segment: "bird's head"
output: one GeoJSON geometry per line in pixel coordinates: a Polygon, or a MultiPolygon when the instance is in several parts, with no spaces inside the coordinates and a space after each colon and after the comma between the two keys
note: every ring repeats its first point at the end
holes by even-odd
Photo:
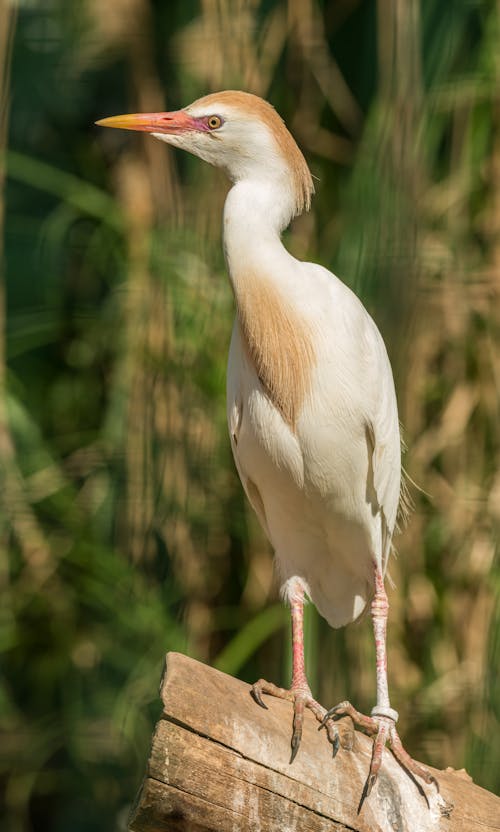
{"type": "Polygon", "coordinates": [[[295,215],[309,208],[311,196],[314,190],[311,175],[305,159],[281,118],[269,103],[255,95],[238,91],[223,91],[199,99],[184,109],[172,112],[125,115],[102,119],[96,123],[102,126],[149,132],[155,137],[171,145],[188,151],[213,165],[223,168],[233,182],[249,179],[268,183],[274,179],[289,190],[295,215]]]}

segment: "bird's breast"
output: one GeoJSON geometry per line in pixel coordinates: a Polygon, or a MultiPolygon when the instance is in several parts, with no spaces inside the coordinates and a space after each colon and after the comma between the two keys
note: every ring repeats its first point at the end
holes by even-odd
{"type": "Polygon", "coordinates": [[[250,477],[260,482],[264,480],[272,486],[303,489],[304,482],[304,470],[302,452],[296,432],[298,415],[302,404],[298,399],[297,390],[292,394],[294,398],[287,401],[277,399],[276,391],[272,394],[269,387],[269,379],[257,370],[238,317],[234,325],[228,364],[227,393],[228,405],[228,421],[234,456],[239,467],[240,476],[247,472],[250,477]]]}
{"type": "Polygon", "coordinates": [[[255,272],[239,275],[238,281],[234,282],[238,322],[243,349],[272,407],[279,412],[284,422],[294,431],[305,400],[310,390],[312,374],[316,362],[313,332],[306,319],[288,300],[281,289],[263,275],[255,272]]]}
{"type": "Polygon", "coordinates": [[[359,377],[355,384],[346,369],[344,357],[326,362],[320,339],[312,340],[312,349],[317,348],[318,363],[310,366],[302,390],[296,391],[296,377],[290,380],[290,399],[296,406],[293,421],[285,417],[283,409],[262,378],[249,351],[247,339],[238,315],[234,326],[228,366],[228,415],[234,453],[241,477],[249,476],[269,500],[273,492],[296,497],[305,512],[310,503],[319,514],[341,513],[354,520],[367,510],[366,488],[369,471],[369,449],[367,445],[364,405],[366,386],[359,377]]]}

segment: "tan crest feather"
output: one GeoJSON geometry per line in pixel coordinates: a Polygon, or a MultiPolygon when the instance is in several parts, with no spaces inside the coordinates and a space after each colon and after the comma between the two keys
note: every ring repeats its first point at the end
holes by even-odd
{"type": "Polygon", "coordinates": [[[247,349],[260,381],[270,399],[290,427],[294,430],[303,404],[310,389],[311,375],[315,360],[312,336],[306,324],[289,303],[269,281],[252,274],[239,281],[236,299],[238,319],[247,349]]]}
{"type": "Polygon", "coordinates": [[[295,193],[295,214],[298,215],[305,210],[309,210],[314,189],[312,177],[304,157],[293,137],[287,128],[283,120],[270,103],[255,95],[240,91],[227,90],[205,96],[194,102],[191,107],[206,107],[208,116],[210,109],[220,104],[225,104],[239,110],[241,114],[260,119],[268,128],[272,134],[281,153],[289,165],[295,193]]]}

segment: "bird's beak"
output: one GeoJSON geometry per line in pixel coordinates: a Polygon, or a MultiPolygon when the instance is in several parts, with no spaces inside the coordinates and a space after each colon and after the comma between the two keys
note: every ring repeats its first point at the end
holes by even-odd
{"type": "Polygon", "coordinates": [[[153,133],[176,134],[183,133],[187,131],[201,129],[196,119],[183,110],[178,111],[154,113],[144,113],[120,115],[106,118],[96,121],[97,125],[106,127],[132,130],[153,133]]]}

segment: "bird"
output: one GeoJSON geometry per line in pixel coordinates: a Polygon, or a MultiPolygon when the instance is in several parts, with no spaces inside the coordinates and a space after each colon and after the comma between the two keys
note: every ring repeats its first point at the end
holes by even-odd
{"type": "Polygon", "coordinates": [[[261,678],[251,687],[255,701],[265,709],[264,695],[288,700],[294,705],[290,764],[300,747],[305,709],[310,709],[326,733],[336,755],[340,744],[338,721],[344,715],[373,739],[372,756],[363,795],[368,797],[377,779],[386,745],[409,774],[439,788],[433,774],[406,752],[397,729],[398,714],[390,702],[387,675],[386,635],[388,600],[384,584],[402,493],[400,426],[393,375],[384,341],[372,317],[347,285],[323,266],[298,260],[285,247],[280,236],[294,218],[310,208],[315,185],[306,160],[278,112],[269,102],[248,92],[228,90],[206,95],[178,111],[119,115],[98,120],[100,126],[146,132],[225,171],[231,183],[223,210],[223,247],[236,309],[227,367],[227,421],[234,460],[243,488],[273,549],[282,595],[290,607],[292,636],[292,681],[288,690],[261,678]],[[361,713],[347,700],[328,710],[313,697],[305,669],[303,627],[304,605],[309,599],[333,629],[356,621],[369,605],[373,626],[376,661],[376,703],[368,716],[361,713]]]}

